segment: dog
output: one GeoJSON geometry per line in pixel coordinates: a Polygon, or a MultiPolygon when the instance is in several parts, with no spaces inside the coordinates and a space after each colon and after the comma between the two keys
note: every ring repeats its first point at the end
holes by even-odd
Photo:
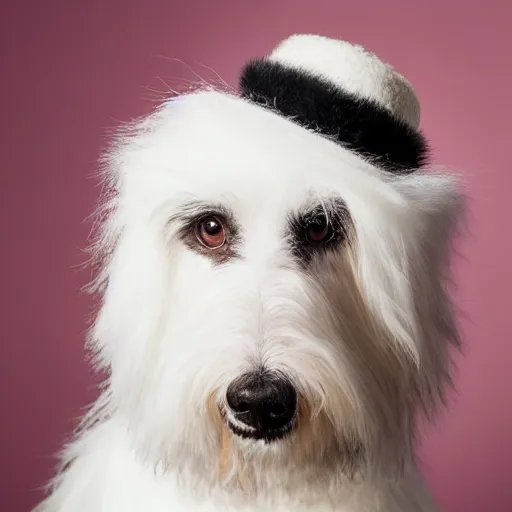
{"type": "Polygon", "coordinates": [[[61,466],[37,512],[308,512],[431,512],[437,509],[417,466],[414,451],[417,420],[432,417],[443,406],[452,378],[452,353],[460,343],[449,287],[451,247],[465,206],[457,177],[428,168],[429,147],[419,128],[420,106],[411,84],[393,68],[359,45],[313,35],[295,35],[283,41],[266,57],[249,60],[241,72],[238,92],[208,86],[169,98],[152,114],[120,130],[103,162],[104,193],[98,213],[98,232],[91,249],[96,277],[90,289],[99,296],[99,310],[89,342],[97,364],[107,375],[101,394],[63,454],[61,466]]]}

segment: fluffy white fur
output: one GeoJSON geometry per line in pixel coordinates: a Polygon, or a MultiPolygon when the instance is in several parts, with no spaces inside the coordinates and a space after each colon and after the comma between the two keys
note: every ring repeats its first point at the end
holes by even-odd
{"type": "Polygon", "coordinates": [[[449,347],[458,337],[445,285],[450,241],[462,204],[452,177],[427,172],[395,178],[329,140],[235,96],[206,89],[170,100],[151,116],[124,130],[105,161],[106,198],[101,211],[102,225],[94,251],[101,270],[93,289],[101,295],[101,309],[90,340],[100,366],[109,372],[104,392],[63,456],[63,466],[39,512],[201,512],[242,511],[430,512],[435,509],[416,469],[413,451],[415,417],[423,412],[431,414],[442,402],[450,371],[449,347]],[[307,405],[292,435],[271,444],[239,439],[227,430],[217,408],[224,404],[227,386],[237,375],[262,361],[290,376],[307,405]],[[351,216],[350,242],[306,271],[298,266],[283,235],[288,216],[312,202],[334,196],[344,199],[351,216]],[[239,258],[217,267],[207,258],[190,250],[177,237],[175,219],[184,204],[194,199],[229,207],[243,230],[239,258]]]}

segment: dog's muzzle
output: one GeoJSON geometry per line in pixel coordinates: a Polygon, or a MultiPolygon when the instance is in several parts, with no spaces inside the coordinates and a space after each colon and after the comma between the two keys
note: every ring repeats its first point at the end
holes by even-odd
{"type": "Polygon", "coordinates": [[[228,409],[226,417],[229,428],[236,434],[242,437],[252,439],[260,439],[270,442],[286,436],[294,427],[297,408],[297,392],[291,382],[283,374],[264,371],[257,371],[244,374],[232,382],[227,389],[226,400],[228,409]]]}

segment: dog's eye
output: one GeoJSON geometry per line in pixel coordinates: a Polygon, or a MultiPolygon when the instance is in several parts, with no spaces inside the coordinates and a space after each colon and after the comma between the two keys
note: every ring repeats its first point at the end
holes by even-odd
{"type": "Polygon", "coordinates": [[[200,220],[196,228],[196,234],[197,238],[201,244],[210,249],[217,249],[223,246],[226,240],[226,235],[225,228],[222,222],[218,217],[210,216],[200,220]]]}
{"type": "Polygon", "coordinates": [[[314,244],[320,244],[325,242],[329,240],[332,236],[332,229],[330,224],[327,218],[324,214],[321,214],[316,216],[307,223],[306,230],[306,236],[309,243],[314,244]]]}

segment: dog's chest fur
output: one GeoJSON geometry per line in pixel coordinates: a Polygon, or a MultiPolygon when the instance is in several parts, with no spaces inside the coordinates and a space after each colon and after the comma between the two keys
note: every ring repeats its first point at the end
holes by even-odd
{"type": "Polygon", "coordinates": [[[62,486],[37,508],[35,512],[141,512],[263,512],[434,512],[413,471],[411,478],[390,486],[358,484],[334,491],[331,496],[320,495],[308,504],[297,503],[295,496],[283,495],[275,500],[266,500],[264,496],[258,501],[242,497],[235,500],[229,495],[219,491],[204,495],[198,490],[181,488],[175,475],[160,475],[153,469],[144,467],[135,458],[127,443],[125,431],[117,422],[111,420],[92,429],[77,447],[76,458],[65,471],[62,486]]]}

